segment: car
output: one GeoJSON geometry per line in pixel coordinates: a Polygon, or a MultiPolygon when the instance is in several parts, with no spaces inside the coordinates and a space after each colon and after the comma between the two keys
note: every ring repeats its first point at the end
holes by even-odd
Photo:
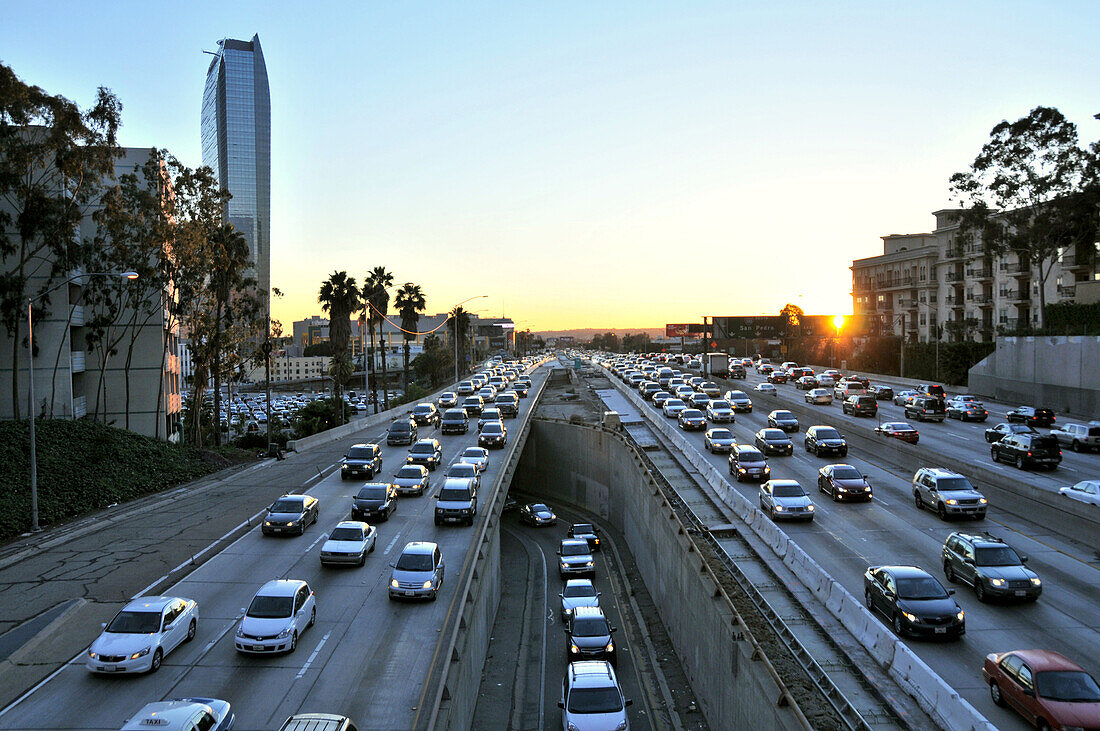
{"type": "Polygon", "coordinates": [[[669,418],[674,418],[678,417],[679,413],[687,408],[687,407],[684,401],[678,398],[673,397],[664,401],[661,406],[664,415],[669,418]]]}
{"type": "Polygon", "coordinates": [[[893,400],[895,396],[893,389],[891,387],[884,385],[873,385],[867,390],[878,400],[893,400]]]}
{"type": "Polygon", "coordinates": [[[503,422],[503,414],[495,407],[485,407],[479,416],[477,427],[479,433],[486,423],[494,422],[503,422]]]}
{"type": "Polygon", "coordinates": [[[705,380],[702,376],[693,376],[687,380],[687,385],[691,386],[695,391],[700,391],[701,387],[705,380]]]}
{"type": "Polygon", "coordinates": [[[771,395],[777,395],[777,390],[774,384],[763,382],[756,385],[753,390],[760,393],[765,393],[771,395]]]}
{"type": "Polygon", "coordinates": [[[612,637],[616,630],[608,621],[602,609],[598,606],[578,606],[570,613],[563,627],[565,633],[566,661],[571,662],[583,660],[604,660],[615,666],[617,657],[616,649],[612,637]]]}
{"type": "Polygon", "coordinates": [[[766,455],[771,454],[789,455],[793,453],[793,444],[785,432],[779,429],[769,428],[758,430],[754,436],[754,443],[758,449],[766,455]]]}
{"type": "Polygon", "coordinates": [[[903,406],[903,414],[905,418],[913,418],[920,422],[927,421],[934,421],[943,422],[946,417],[946,411],[944,401],[936,397],[919,395],[912,398],[903,406]]]}
{"type": "Polygon", "coordinates": [[[464,522],[469,526],[473,526],[477,513],[477,497],[478,479],[467,477],[446,477],[440,491],[435,495],[436,503],[434,514],[434,524],[437,526],[452,522],[464,522]]]}
{"type": "Polygon", "coordinates": [[[1030,466],[1045,467],[1052,470],[1057,468],[1062,459],[1062,453],[1056,438],[1050,435],[1032,434],[1021,434],[1019,435],[1010,435],[990,444],[991,458],[994,462],[1004,462],[1013,463],[1020,470],[1030,466]]]}
{"type": "Polygon", "coordinates": [[[832,395],[834,399],[842,402],[848,398],[855,395],[866,395],[866,390],[860,382],[848,379],[837,383],[834,387],[832,395]]]}
{"type": "Polygon", "coordinates": [[[564,626],[574,609],[580,607],[598,607],[601,593],[597,592],[591,579],[570,579],[565,582],[563,590],[559,595],[561,600],[560,609],[560,619],[564,626]]]}
{"type": "Polygon", "coordinates": [[[469,419],[466,411],[462,408],[452,408],[444,412],[441,427],[442,434],[455,433],[459,433],[464,434],[468,432],[469,424],[469,419]]]}
{"type": "Polygon", "coordinates": [[[988,417],[988,412],[982,403],[971,398],[964,400],[961,396],[946,402],[945,409],[946,417],[958,419],[962,421],[973,421],[984,422],[988,417]]]}
{"type": "Polygon", "coordinates": [[[515,382],[512,387],[515,394],[520,398],[527,398],[529,395],[529,391],[531,386],[525,383],[515,382]]]}
{"type": "Polygon", "coordinates": [[[429,471],[425,466],[418,464],[407,464],[398,469],[394,476],[393,481],[397,494],[423,495],[430,487],[429,471]]]}
{"type": "Polygon", "coordinates": [[[747,377],[746,366],[742,363],[732,363],[729,367],[729,379],[744,379],[747,377]]]}
{"type": "Polygon", "coordinates": [[[850,414],[854,416],[873,416],[877,415],[878,406],[875,397],[871,395],[853,395],[845,399],[842,404],[842,412],[846,414],[850,414]]]}
{"type": "Polygon", "coordinates": [[[919,431],[905,422],[886,422],[874,428],[874,433],[891,438],[898,439],[905,442],[915,444],[919,442],[919,431]]]}
{"type": "Polygon", "coordinates": [[[1035,427],[1051,427],[1056,421],[1056,417],[1053,411],[1047,408],[1038,408],[1027,406],[1021,406],[1006,413],[1006,420],[1010,423],[1023,423],[1035,427]]]}
{"type": "Polygon", "coordinates": [[[804,445],[805,451],[810,452],[819,457],[826,454],[834,454],[842,458],[847,456],[848,447],[844,436],[838,432],[836,428],[825,425],[815,425],[807,429],[804,439],[804,445]]]}
{"type": "Polygon", "coordinates": [[[382,450],[377,444],[367,443],[360,443],[351,446],[341,462],[341,480],[346,480],[355,477],[371,478],[381,470],[382,464],[382,450]]]}
{"type": "Polygon", "coordinates": [[[965,634],[965,612],[952,597],[954,590],[948,590],[933,576],[919,567],[909,566],[870,566],[864,574],[865,603],[870,612],[879,611],[892,622],[895,632],[900,636],[907,634],[935,637],[957,638],[965,634]]]}
{"type": "Polygon", "coordinates": [[[744,391],[738,390],[730,390],[724,394],[723,399],[730,404],[734,412],[742,412],[751,413],[753,408],[752,401],[744,391]]]}
{"type": "Polygon", "coordinates": [[[459,383],[456,388],[457,395],[461,397],[464,396],[468,396],[474,393],[475,389],[473,383],[470,381],[466,380],[459,383]]]}
{"type": "Polygon", "coordinates": [[[787,410],[774,410],[768,414],[767,421],[769,427],[781,429],[782,431],[790,433],[795,433],[799,431],[800,427],[797,417],[791,412],[787,410]]]}
{"type": "Polygon", "coordinates": [[[812,521],[814,516],[815,508],[809,496],[797,481],[783,479],[779,480],[774,479],[764,482],[759,489],[759,502],[761,510],[765,511],[773,521],[781,518],[812,521]]]}
{"type": "Polygon", "coordinates": [[[488,467],[490,462],[489,451],[482,447],[471,446],[466,448],[459,456],[458,460],[476,465],[479,471],[484,471],[488,467]]]}
{"type": "Polygon", "coordinates": [[[478,446],[483,447],[490,447],[503,448],[507,442],[507,429],[502,422],[491,422],[484,425],[480,431],[478,437],[478,446]]]}
{"type": "Polygon", "coordinates": [[[710,381],[704,381],[699,386],[699,391],[710,399],[714,399],[719,398],[721,391],[717,383],[710,381]]]}
{"type": "Polygon", "coordinates": [[[693,393],[686,402],[693,408],[703,410],[709,405],[711,398],[705,393],[693,393]]]}
{"type": "Polygon", "coordinates": [[[378,519],[387,520],[397,508],[396,484],[374,482],[364,484],[352,499],[351,519],[369,522],[378,519]]]}
{"type": "Polygon", "coordinates": [[[1021,599],[1029,601],[1036,601],[1042,593],[1042,582],[1036,573],[1025,566],[1029,558],[1020,555],[1002,539],[986,533],[953,532],[947,537],[942,550],[942,565],[947,580],[952,583],[962,582],[972,585],[978,600],[984,602],[993,598],[1021,599]]]}
{"type": "Polygon", "coordinates": [[[457,407],[459,398],[457,392],[448,391],[441,394],[438,399],[438,407],[445,410],[446,409],[457,407]]]}
{"type": "Polygon", "coordinates": [[[1084,480],[1073,485],[1059,488],[1059,493],[1064,497],[1088,504],[1096,505],[1100,505],[1100,480],[1084,480]]]}
{"type": "Polygon", "coordinates": [[[522,506],[519,511],[521,522],[538,527],[552,525],[556,523],[556,514],[552,511],[550,507],[543,503],[527,503],[522,506]]]}
{"type": "Polygon", "coordinates": [[[390,600],[403,599],[426,599],[434,602],[444,581],[445,569],[445,562],[439,546],[435,542],[411,541],[406,544],[396,561],[391,564],[392,569],[391,578],[388,585],[388,596],[390,600]]]}
{"type": "Polygon", "coordinates": [[[401,418],[392,422],[388,428],[386,441],[388,446],[407,445],[411,445],[417,440],[417,425],[407,418],[401,418]]]}
{"type": "Polygon", "coordinates": [[[557,705],[562,709],[562,728],[568,731],[584,729],[612,729],[628,731],[630,727],[625,708],[633,703],[624,697],[611,664],[606,661],[579,661],[569,663],[562,685],[562,691],[557,705]]]}
{"type": "Polygon", "coordinates": [[[112,674],[155,673],[160,668],[164,658],[177,647],[194,639],[197,629],[198,605],[195,600],[171,596],[144,596],[130,601],[115,616],[89,648],[85,663],[87,669],[94,673],[112,674]]]}
{"type": "Polygon", "coordinates": [[[991,698],[996,706],[1011,707],[1032,725],[1042,729],[1100,729],[1100,684],[1080,666],[1057,652],[1038,649],[993,653],[987,655],[983,663],[982,677],[989,686],[991,698]]]}
{"type": "Polygon", "coordinates": [[[442,419],[440,411],[434,403],[424,402],[416,405],[412,411],[412,418],[417,425],[439,425],[442,419]]]}
{"type": "Polygon", "coordinates": [[[567,537],[587,540],[590,549],[594,552],[601,550],[601,541],[599,535],[599,529],[592,524],[588,523],[573,523],[567,531],[567,537]]]}
{"type": "Polygon", "coordinates": [[[747,479],[761,481],[770,478],[770,467],[767,463],[763,453],[754,446],[746,445],[735,445],[728,458],[730,474],[735,476],[738,482],[742,482],[747,479]]]}
{"type": "Polygon", "coordinates": [[[771,374],[775,369],[775,365],[768,363],[760,363],[755,367],[758,373],[766,376],[771,374]]]}
{"type": "Polygon", "coordinates": [[[519,397],[514,393],[502,393],[497,395],[494,404],[504,418],[517,418],[519,411],[519,397]]]}
{"type": "Polygon", "coordinates": [[[1070,447],[1074,452],[1091,451],[1100,451],[1100,424],[1089,424],[1067,423],[1051,430],[1050,434],[1056,438],[1060,444],[1070,447]]]}
{"type": "Polygon", "coordinates": [[[782,370],[775,370],[767,375],[767,382],[773,384],[785,384],[788,380],[788,375],[786,371],[782,370]]]}
{"type": "Polygon", "coordinates": [[[944,388],[940,385],[934,384],[919,384],[914,388],[918,393],[930,396],[944,401],[948,398],[944,388]]]}
{"type": "Polygon", "coordinates": [[[412,465],[421,465],[432,471],[438,468],[442,460],[442,444],[436,439],[431,438],[427,439],[421,439],[412,445],[406,458],[406,463],[412,465]]]}
{"type": "Polygon", "coordinates": [[[904,406],[908,403],[910,399],[914,398],[920,395],[915,390],[909,389],[898,391],[892,398],[894,405],[904,406]]]}
{"type": "Polygon", "coordinates": [[[869,502],[873,500],[873,491],[868,479],[855,467],[847,464],[830,464],[821,468],[818,473],[817,483],[819,491],[830,495],[834,501],[853,500],[861,500],[869,502]]]}
{"type": "Polygon", "coordinates": [[[731,452],[736,445],[736,440],[730,429],[716,427],[707,430],[704,435],[704,445],[706,449],[712,453],[731,452]]]}
{"type": "Polygon", "coordinates": [[[819,386],[819,382],[817,377],[812,375],[803,375],[794,382],[796,389],[803,390],[810,390],[819,386]]]}
{"type": "Polygon", "coordinates": [[[475,463],[467,462],[461,458],[449,466],[445,474],[445,478],[450,478],[454,477],[474,480],[476,488],[480,488],[481,484],[481,471],[475,463]]]}
{"type": "Polygon", "coordinates": [[[993,427],[985,430],[984,434],[986,442],[991,443],[997,442],[1009,435],[1024,434],[1038,435],[1040,433],[1029,426],[1020,424],[1001,423],[993,427]]]}
{"type": "Polygon", "coordinates": [[[295,651],[300,634],[316,623],[316,601],[314,593],[306,581],[293,579],[277,579],[266,582],[255,594],[237,627],[234,640],[236,652],[251,654],[291,653],[295,651]]]}
{"type": "Polygon", "coordinates": [[[707,422],[703,412],[698,409],[692,408],[681,410],[677,417],[677,422],[680,428],[685,431],[689,431],[693,430],[698,431],[707,429],[707,422]]]}
{"type": "Polygon", "coordinates": [[[464,399],[461,406],[465,411],[468,416],[480,416],[481,412],[484,407],[484,400],[478,395],[471,395],[464,399]]]}
{"type": "Polygon", "coordinates": [[[822,388],[815,388],[805,392],[804,399],[807,404],[814,405],[830,405],[833,401],[832,393],[828,389],[822,388]]]}
{"type": "Polygon", "coordinates": [[[976,519],[985,519],[988,503],[987,499],[978,492],[965,476],[945,468],[933,467],[926,467],[918,470],[912,479],[912,488],[915,504],[918,509],[928,508],[936,512],[943,521],[953,517],[970,517],[976,519]]]}
{"type": "Polygon", "coordinates": [[[328,565],[351,564],[361,566],[365,564],[366,554],[374,551],[378,528],[361,521],[341,521],[334,528],[321,547],[320,562],[322,566],[328,565]]]}
{"type": "Polygon", "coordinates": [[[666,391],[658,391],[652,395],[651,400],[652,404],[657,408],[661,408],[666,401],[672,397],[672,395],[666,391]]]}
{"type": "Polygon", "coordinates": [[[714,399],[707,405],[705,413],[708,420],[714,423],[735,423],[735,415],[730,403],[724,399],[714,399]]]}
{"type": "Polygon", "coordinates": [[[154,728],[160,731],[193,731],[200,728],[206,731],[230,731],[235,721],[235,715],[229,702],[213,698],[197,697],[185,697],[149,703],[128,719],[122,727],[122,731],[147,731],[154,728]]]}
{"type": "Polygon", "coordinates": [[[339,714],[317,713],[300,713],[288,718],[278,731],[358,731],[356,725],[348,718],[339,714]]]}
{"type": "Polygon", "coordinates": [[[485,404],[491,403],[494,401],[497,394],[497,389],[490,385],[487,385],[478,390],[477,394],[485,404]]]}
{"type": "Polygon", "coordinates": [[[574,576],[586,576],[593,579],[595,575],[594,560],[586,540],[565,538],[561,540],[557,553],[559,557],[559,575],[562,580],[574,576]]]}
{"type": "Polygon", "coordinates": [[[292,533],[303,534],[307,526],[317,521],[319,513],[319,503],[317,499],[309,495],[285,495],[279,498],[269,507],[262,525],[262,535],[268,535],[292,533]]]}

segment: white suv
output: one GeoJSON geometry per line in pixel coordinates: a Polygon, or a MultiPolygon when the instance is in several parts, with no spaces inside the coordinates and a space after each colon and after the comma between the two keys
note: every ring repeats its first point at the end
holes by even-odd
{"type": "Polygon", "coordinates": [[[632,700],[624,698],[613,668],[608,661],[577,661],[569,664],[562,686],[562,693],[558,703],[562,711],[562,727],[567,731],[587,729],[613,729],[625,731],[630,728],[625,708],[632,704],[632,700]]]}
{"type": "Polygon", "coordinates": [[[299,580],[286,579],[269,581],[256,593],[236,631],[235,648],[239,653],[260,654],[295,651],[300,633],[315,624],[316,614],[315,597],[307,582],[299,580]]]}

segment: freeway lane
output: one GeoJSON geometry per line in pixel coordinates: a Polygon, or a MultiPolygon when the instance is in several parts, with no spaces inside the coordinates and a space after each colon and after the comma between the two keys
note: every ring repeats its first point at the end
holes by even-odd
{"type": "MultiPolygon", "coordinates": [[[[83,654],[0,719],[0,729],[58,728],[81,729],[116,729],[146,702],[187,695],[220,697],[233,703],[239,731],[276,728],[287,716],[300,711],[337,711],[353,717],[361,728],[410,728],[421,700],[421,689],[453,600],[474,528],[433,525],[434,500],[430,496],[401,498],[392,519],[379,525],[377,548],[362,568],[324,568],[319,565],[320,542],[339,520],[346,519],[358,482],[342,482],[335,473],[307,490],[320,500],[321,518],[300,537],[265,537],[254,529],[164,593],[197,599],[201,616],[195,641],[169,654],[158,674],[124,678],[93,676],[83,668],[83,654]],[[317,624],[302,635],[296,653],[274,657],[239,656],[232,646],[236,622],[258,587],[271,578],[293,578],[307,580],[317,595],[317,624]],[[447,568],[438,602],[419,604],[390,602],[386,590],[391,562],[409,540],[434,540],[440,544],[447,568]]],[[[442,437],[445,466],[476,439],[476,425],[468,435],[442,437]]],[[[391,475],[404,462],[406,447],[384,447],[383,476],[391,475]]],[[[488,488],[502,474],[502,450],[495,450],[482,483],[488,488]]],[[[507,422],[511,436],[530,415],[532,399],[521,399],[521,416],[507,422]]],[[[543,368],[533,374],[535,391],[548,374],[543,368]]],[[[443,469],[432,473],[433,492],[441,483],[443,469]]],[[[420,437],[435,436],[438,430],[422,429],[420,437]]]]}
{"type": "MultiPolygon", "coordinates": [[[[1037,532],[1045,533],[1051,527],[1031,526],[1023,519],[1004,520],[993,504],[985,522],[941,522],[933,513],[916,510],[909,492],[909,475],[896,475],[875,465],[872,457],[853,449],[845,461],[860,468],[872,481],[876,497],[872,504],[833,504],[816,490],[816,470],[833,460],[814,457],[802,450],[801,438],[807,423],[795,437],[796,451],[792,457],[771,457],[772,477],[796,479],[810,492],[819,510],[813,524],[782,523],[783,529],[856,597],[863,597],[862,574],[868,565],[890,563],[915,564],[941,577],[940,556],[943,541],[952,530],[991,530],[1031,557],[1030,565],[1045,581],[1044,595],[1032,605],[980,604],[969,587],[958,585],[956,598],[967,613],[967,635],[956,644],[905,640],[932,668],[997,725],[1006,728],[1023,727],[1017,716],[993,705],[980,677],[981,662],[989,652],[1037,647],[1056,650],[1087,665],[1100,655],[1100,609],[1095,600],[1100,570],[1093,562],[1095,557],[1069,545],[1050,546],[1027,537],[1037,532]]],[[[751,443],[753,433],[766,425],[767,410],[756,409],[750,414],[739,414],[732,430],[740,443],[751,443]]],[[[687,437],[718,468],[728,475],[726,456],[705,453],[701,434],[687,437]]],[[[754,484],[730,482],[755,504],[759,488],[754,484]]],[[[664,419],[656,409],[647,407],[656,418],[664,419]]]]}

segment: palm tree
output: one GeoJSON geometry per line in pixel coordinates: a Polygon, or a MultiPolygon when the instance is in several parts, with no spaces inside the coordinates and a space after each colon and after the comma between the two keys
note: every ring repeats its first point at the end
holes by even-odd
{"type": "Polygon", "coordinates": [[[457,306],[451,311],[448,326],[453,346],[456,350],[456,361],[455,366],[456,382],[465,371],[464,365],[465,342],[470,326],[470,314],[462,306],[457,306]]]}
{"type": "Polygon", "coordinates": [[[395,300],[395,305],[401,317],[401,325],[404,344],[404,379],[406,395],[409,388],[410,347],[410,340],[416,337],[418,327],[419,313],[424,311],[426,306],[426,300],[419,284],[406,283],[398,290],[395,300]]]}
{"type": "Polygon", "coordinates": [[[332,274],[321,285],[318,298],[324,312],[330,315],[329,333],[332,350],[332,360],[329,370],[334,382],[334,395],[338,411],[335,420],[336,425],[342,424],[342,388],[352,371],[348,353],[348,347],[350,336],[350,317],[359,308],[361,293],[353,277],[349,277],[344,270],[332,274]]]}
{"type": "MultiPolygon", "coordinates": [[[[389,299],[388,289],[393,283],[393,275],[383,266],[375,266],[367,275],[364,281],[364,286],[361,294],[366,303],[366,309],[371,341],[371,365],[373,370],[375,339],[375,330],[377,326],[381,340],[383,322],[388,311],[389,299]]],[[[377,385],[372,377],[371,382],[371,390],[375,413],[378,413],[377,385]]],[[[386,378],[385,344],[382,343],[383,353],[382,364],[384,385],[386,378]]],[[[388,409],[388,398],[383,387],[385,403],[388,409]]]]}

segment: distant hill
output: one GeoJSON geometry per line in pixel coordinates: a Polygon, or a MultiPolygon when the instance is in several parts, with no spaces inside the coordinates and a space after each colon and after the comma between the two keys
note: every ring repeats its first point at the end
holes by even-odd
{"type": "Polygon", "coordinates": [[[610,332],[620,337],[625,334],[647,333],[651,338],[659,338],[664,337],[665,327],[656,327],[654,328],[588,328],[564,330],[532,331],[532,335],[544,338],[552,338],[573,336],[577,341],[588,341],[594,336],[610,332]]]}

